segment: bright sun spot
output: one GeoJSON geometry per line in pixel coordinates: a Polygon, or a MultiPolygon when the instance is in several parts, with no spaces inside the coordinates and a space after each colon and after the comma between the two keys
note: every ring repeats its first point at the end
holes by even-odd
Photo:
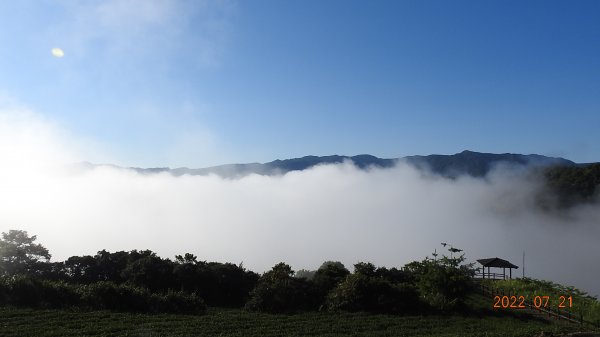
{"type": "Polygon", "coordinates": [[[64,56],[64,51],[60,48],[53,48],[51,51],[52,55],[56,57],[60,58],[64,56]]]}

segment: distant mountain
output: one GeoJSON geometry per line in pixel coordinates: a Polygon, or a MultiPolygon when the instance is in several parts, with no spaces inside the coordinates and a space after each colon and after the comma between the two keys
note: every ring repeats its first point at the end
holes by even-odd
{"type": "Polygon", "coordinates": [[[438,174],[448,177],[455,177],[466,174],[475,177],[483,177],[491,170],[498,165],[517,166],[533,166],[537,167],[552,166],[575,166],[576,164],[569,160],[561,158],[550,157],[534,154],[527,155],[506,153],[502,154],[480,153],[467,150],[453,155],[410,156],[403,158],[420,169],[428,169],[432,172],[438,174]]]}
{"type": "Polygon", "coordinates": [[[269,175],[284,174],[291,171],[299,171],[323,164],[335,164],[347,161],[351,162],[360,169],[365,169],[370,167],[387,168],[394,166],[399,161],[404,161],[420,169],[427,169],[433,173],[448,177],[455,177],[466,174],[475,177],[483,177],[497,165],[524,166],[576,166],[574,162],[561,158],[548,157],[539,155],[503,154],[480,153],[469,151],[464,151],[453,155],[442,155],[410,156],[401,158],[385,159],[369,155],[345,156],[336,155],[328,156],[307,156],[300,158],[273,161],[266,163],[232,164],[203,168],[192,169],[188,168],[129,168],[141,173],[147,174],[167,172],[177,176],[186,175],[206,175],[213,174],[227,178],[239,178],[250,174],[269,175]]]}
{"type": "Polygon", "coordinates": [[[334,155],[330,156],[307,156],[300,158],[277,160],[265,163],[231,164],[202,168],[193,169],[187,168],[129,168],[141,173],[153,173],[168,172],[174,175],[178,176],[187,174],[192,175],[205,175],[214,174],[226,178],[236,178],[245,176],[250,174],[269,175],[273,175],[284,174],[291,171],[301,171],[318,165],[343,163],[345,161],[349,161],[359,168],[365,169],[371,166],[386,168],[392,167],[396,163],[397,159],[384,159],[369,155],[345,156],[334,155]]]}
{"type": "Polygon", "coordinates": [[[300,171],[324,164],[334,164],[346,162],[351,162],[360,169],[366,169],[370,167],[383,168],[393,167],[396,163],[402,161],[422,170],[450,178],[455,178],[462,175],[468,175],[474,177],[484,177],[492,170],[499,165],[520,168],[531,168],[533,173],[542,177],[546,183],[545,190],[540,192],[539,202],[541,206],[548,209],[555,208],[567,208],[582,203],[595,202],[600,192],[600,163],[577,164],[567,159],[551,157],[533,154],[528,155],[516,154],[496,154],[465,151],[452,155],[442,155],[410,156],[401,158],[385,159],[369,155],[345,156],[334,155],[330,156],[307,156],[300,158],[273,161],[265,163],[232,164],[203,168],[192,169],[188,168],[123,168],[112,165],[98,165],[87,163],[78,164],[71,168],[75,172],[87,171],[101,166],[133,170],[142,174],[168,173],[175,176],[190,175],[199,175],[204,176],[212,174],[225,178],[234,179],[252,174],[267,175],[278,175],[293,171],[300,171]]]}

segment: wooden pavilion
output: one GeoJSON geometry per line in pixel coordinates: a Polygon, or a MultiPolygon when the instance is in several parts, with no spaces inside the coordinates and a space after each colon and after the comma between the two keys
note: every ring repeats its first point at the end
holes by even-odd
{"type": "Polygon", "coordinates": [[[488,278],[489,279],[506,279],[506,269],[509,269],[509,278],[512,279],[512,269],[518,269],[519,267],[513,264],[506,260],[501,259],[497,257],[493,258],[483,259],[476,260],[483,266],[483,272],[478,274],[475,276],[479,276],[484,279],[488,278]],[[489,268],[503,268],[503,274],[497,273],[491,273],[489,268]],[[486,274],[485,270],[486,266],[488,269],[486,274]]]}

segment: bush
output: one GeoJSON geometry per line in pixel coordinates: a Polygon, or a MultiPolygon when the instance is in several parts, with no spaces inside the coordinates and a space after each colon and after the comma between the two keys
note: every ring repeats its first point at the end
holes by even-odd
{"type": "Polygon", "coordinates": [[[102,281],[80,287],[81,296],[84,303],[88,306],[92,308],[107,310],[124,311],[140,311],[138,312],[152,311],[151,306],[151,294],[147,289],[124,284],[118,285],[112,282],[106,281],[102,281]]]}
{"type": "Polygon", "coordinates": [[[194,293],[190,293],[170,291],[163,295],[155,294],[153,297],[156,312],[184,313],[203,314],[205,313],[207,308],[202,298],[201,298],[194,293]]]}
{"type": "Polygon", "coordinates": [[[37,279],[25,276],[15,276],[13,277],[4,277],[0,279],[0,303],[4,305],[43,307],[65,307],[80,305],[80,298],[75,288],[63,282],[55,282],[37,279]]]}
{"type": "Polygon", "coordinates": [[[433,308],[444,311],[452,310],[463,303],[465,296],[468,292],[471,286],[471,278],[465,274],[462,270],[439,264],[432,263],[427,265],[425,271],[418,280],[417,285],[423,297],[433,308]]]}
{"type": "Polygon", "coordinates": [[[89,306],[93,308],[120,311],[149,312],[192,313],[203,313],[207,310],[203,300],[194,293],[175,292],[171,291],[165,294],[151,293],[148,289],[127,284],[117,284],[103,281],[81,287],[82,300],[89,306]]]}
{"type": "Polygon", "coordinates": [[[418,293],[413,285],[406,283],[392,283],[380,277],[374,276],[369,276],[359,272],[350,275],[334,289],[328,294],[326,306],[328,310],[336,311],[340,310],[353,312],[362,311],[367,312],[390,313],[412,313],[419,312],[421,309],[418,293]]]}
{"type": "Polygon", "coordinates": [[[61,308],[68,307],[83,307],[91,309],[137,312],[147,312],[192,313],[201,314],[207,310],[203,300],[194,293],[189,293],[169,291],[165,294],[151,293],[148,289],[126,284],[116,284],[112,282],[104,281],[94,283],[87,285],[74,285],[61,282],[49,281],[23,276],[0,278],[0,305],[12,305],[16,306],[61,308]]]}

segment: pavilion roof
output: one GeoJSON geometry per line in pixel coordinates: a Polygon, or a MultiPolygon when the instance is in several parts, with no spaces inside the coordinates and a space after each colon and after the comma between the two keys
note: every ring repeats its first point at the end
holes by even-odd
{"type": "Polygon", "coordinates": [[[513,264],[506,260],[501,259],[497,257],[493,258],[481,259],[478,260],[478,262],[485,267],[502,268],[511,268],[518,269],[519,267],[513,264]]]}

